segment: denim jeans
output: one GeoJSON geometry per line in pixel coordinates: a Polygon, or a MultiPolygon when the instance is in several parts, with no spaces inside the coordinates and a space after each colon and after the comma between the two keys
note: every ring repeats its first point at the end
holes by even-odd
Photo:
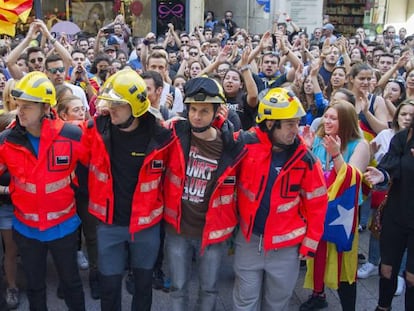
{"type": "Polygon", "coordinates": [[[404,273],[406,269],[407,259],[407,248],[404,252],[403,259],[402,257],[401,265],[399,271],[399,276],[404,277],[404,273]]]}
{"type": "Polygon", "coordinates": [[[191,279],[191,271],[193,254],[195,254],[198,269],[199,283],[199,290],[196,310],[200,311],[215,310],[216,302],[218,294],[217,282],[222,261],[226,246],[225,242],[210,245],[206,247],[202,253],[200,253],[201,247],[201,238],[193,238],[182,236],[174,232],[167,231],[166,238],[166,249],[171,279],[170,296],[172,303],[171,310],[175,311],[190,310],[189,305],[189,283],[191,279]]]}
{"type": "Polygon", "coordinates": [[[48,251],[50,251],[57,271],[64,294],[65,303],[71,311],[84,311],[85,307],[84,294],[77,264],[77,231],[59,239],[46,242],[28,238],[13,230],[13,235],[19,250],[21,257],[23,268],[27,282],[27,294],[31,311],[47,311],[46,298],[46,277],[47,257],[48,251]]]}
{"type": "Polygon", "coordinates": [[[369,217],[372,212],[371,205],[371,191],[366,198],[362,203],[360,207],[360,219],[359,221],[360,225],[368,226],[369,217]]]}
{"type": "Polygon", "coordinates": [[[130,268],[152,269],[157,258],[160,241],[160,223],[138,232],[133,235],[129,232],[129,226],[108,225],[103,223],[98,225],[97,230],[98,258],[98,262],[99,272],[104,275],[118,275],[124,273],[126,266],[128,253],[125,244],[129,248],[130,260],[130,268]]]}
{"type": "Polygon", "coordinates": [[[152,272],[158,253],[160,241],[160,223],[131,235],[128,226],[120,226],[116,225],[100,224],[97,228],[98,262],[98,268],[100,273],[101,299],[101,311],[120,311],[121,307],[122,277],[127,265],[127,259],[128,257],[127,246],[129,250],[130,267],[134,273],[135,283],[135,289],[131,306],[131,310],[150,310],[152,301],[152,272]]]}
{"type": "MultiPolygon", "coordinates": [[[[380,261],[380,244],[379,240],[375,238],[371,233],[370,235],[369,242],[369,246],[368,261],[373,264],[377,266],[379,265],[380,261]]],[[[375,217],[376,209],[371,209],[371,218],[373,218],[375,217]]]]}
{"type": "MultiPolygon", "coordinates": [[[[96,228],[98,224],[98,220],[93,215],[89,213],[88,208],[88,204],[89,200],[88,197],[76,196],[76,202],[77,212],[82,221],[82,224],[80,228],[83,232],[85,238],[85,242],[88,256],[89,267],[90,271],[97,271],[97,245],[96,228]]],[[[82,240],[78,240],[78,249],[79,247],[82,240]]]]}

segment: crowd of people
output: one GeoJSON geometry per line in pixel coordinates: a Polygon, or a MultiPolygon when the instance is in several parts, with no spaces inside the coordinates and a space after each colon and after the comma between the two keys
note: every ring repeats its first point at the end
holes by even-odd
{"type": "Polygon", "coordinates": [[[2,96],[0,121],[0,227],[5,249],[4,266],[7,287],[5,298],[0,294],[0,311],[18,307],[19,291],[16,282],[16,263],[19,255],[26,280],[26,291],[31,310],[46,310],[46,256],[50,251],[59,276],[58,296],[63,299],[70,310],[85,310],[84,291],[78,268],[89,269],[89,284],[92,298],[101,300],[101,310],[120,310],[123,275],[128,271],[133,310],[151,310],[153,288],[169,292],[172,310],[188,310],[191,262],[197,261],[199,284],[197,310],[215,310],[218,291],[217,286],[222,258],[230,246],[234,252],[233,310],[287,310],[297,279],[301,262],[308,263],[304,287],[312,289],[312,294],[299,308],[303,311],[319,310],[328,306],[324,287],[337,289],[343,310],[356,310],[357,279],[380,275],[377,310],[391,310],[393,296],[405,292],[405,309],[414,311],[414,204],[408,197],[414,151],[414,36],[390,26],[373,38],[368,38],[363,27],[348,37],[338,34],[328,21],[309,34],[304,32],[286,15],[277,15],[272,28],[262,34],[250,34],[233,20],[233,11],[226,11],[222,20],[216,20],[214,12],[208,10],[203,24],[190,33],[168,24],[167,34],[157,37],[152,31],[142,38],[133,38],[122,14],[96,31],[97,35],[79,33],[74,40],[63,33],[54,37],[42,20],[34,20],[25,37],[6,38],[0,50],[0,92],[2,96]],[[367,230],[379,204],[384,202],[381,236],[371,236],[368,261],[358,267],[364,256],[358,253],[359,232],[367,230]],[[82,240],[86,243],[87,257],[82,252],[82,240]]]}

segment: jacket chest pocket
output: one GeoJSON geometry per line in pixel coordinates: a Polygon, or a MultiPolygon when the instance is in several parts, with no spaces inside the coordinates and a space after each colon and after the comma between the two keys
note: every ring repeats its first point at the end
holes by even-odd
{"type": "Polygon", "coordinates": [[[302,185],[301,184],[302,180],[305,170],[304,168],[295,168],[288,171],[290,172],[282,176],[281,185],[281,197],[284,198],[293,198],[297,197],[302,185]]]}
{"type": "Polygon", "coordinates": [[[72,142],[68,141],[55,141],[52,145],[48,152],[48,167],[49,171],[64,171],[69,169],[73,160],[72,155],[72,142]]]}

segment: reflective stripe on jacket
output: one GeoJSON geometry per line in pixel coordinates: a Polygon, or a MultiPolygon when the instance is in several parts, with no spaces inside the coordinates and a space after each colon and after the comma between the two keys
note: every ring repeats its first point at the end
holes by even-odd
{"type": "MultiPolygon", "coordinates": [[[[133,195],[131,216],[129,229],[131,233],[139,231],[152,226],[160,221],[162,218],[164,207],[163,187],[162,182],[165,172],[167,160],[170,154],[168,150],[175,140],[170,130],[163,128],[161,125],[155,124],[153,135],[149,143],[145,158],[141,168],[138,173],[138,181],[133,195]]],[[[109,117],[99,117],[92,126],[88,130],[91,137],[91,153],[88,182],[90,195],[89,202],[89,212],[105,223],[113,224],[114,204],[113,182],[117,182],[112,179],[109,148],[110,135],[109,131],[110,121],[109,117]]]]}
{"type": "MultiPolygon", "coordinates": [[[[236,188],[238,176],[238,166],[241,160],[246,155],[246,150],[240,142],[234,142],[232,135],[227,123],[225,122],[222,128],[223,146],[223,153],[219,161],[217,172],[217,179],[210,197],[208,209],[206,216],[206,221],[202,237],[202,250],[208,245],[221,242],[229,238],[238,222],[236,207],[236,188]]],[[[173,156],[170,161],[167,170],[164,183],[165,195],[165,205],[164,218],[167,223],[171,224],[178,233],[180,233],[181,212],[182,204],[181,199],[183,193],[186,167],[188,162],[188,155],[190,148],[190,129],[188,121],[177,121],[173,126],[175,133],[179,139],[171,149],[173,156]]]]}
{"type": "MultiPolygon", "coordinates": [[[[304,143],[298,137],[291,155],[283,167],[274,184],[271,195],[269,215],[266,221],[264,235],[264,249],[269,250],[301,244],[300,253],[306,255],[314,254],[323,232],[323,227],[327,204],[327,191],[320,162],[308,151],[304,143]]],[[[272,145],[266,133],[257,127],[240,134],[246,143],[248,153],[241,163],[238,190],[238,204],[240,216],[240,227],[245,237],[249,241],[253,229],[255,217],[263,196],[266,187],[272,154],[272,145]]]]}
{"type": "Polygon", "coordinates": [[[65,123],[59,119],[44,118],[42,122],[40,141],[38,155],[36,155],[24,129],[16,122],[12,127],[1,134],[0,143],[0,167],[7,167],[11,175],[10,188],[11,198],[15,207],[15,214],[18,220],[26,225],[40,230],[44,230],[61,223],[76,214],[76,207],[73,188],[77,183],[75,175],[75,169],[78,161],[87,162],[87,149],[82,141],[84,137],[81,129],[77,126],[65,123]]]}

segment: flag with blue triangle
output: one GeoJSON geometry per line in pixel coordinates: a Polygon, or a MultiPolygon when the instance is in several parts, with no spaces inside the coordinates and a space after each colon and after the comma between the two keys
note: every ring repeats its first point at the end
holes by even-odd
{"type": "Polygon", "coordinates": [[[352,244],[357,224],[358,210],[358,199],[360,191],[361,179],[361,173],[355,168],[344,163],[337,175],[333,169],[327,181],[328,187],[328,192],[329,200],[325,223],[324,233],[322,239],[335,244],[338,252],[348,251],[352,249],[352,244]]]}

